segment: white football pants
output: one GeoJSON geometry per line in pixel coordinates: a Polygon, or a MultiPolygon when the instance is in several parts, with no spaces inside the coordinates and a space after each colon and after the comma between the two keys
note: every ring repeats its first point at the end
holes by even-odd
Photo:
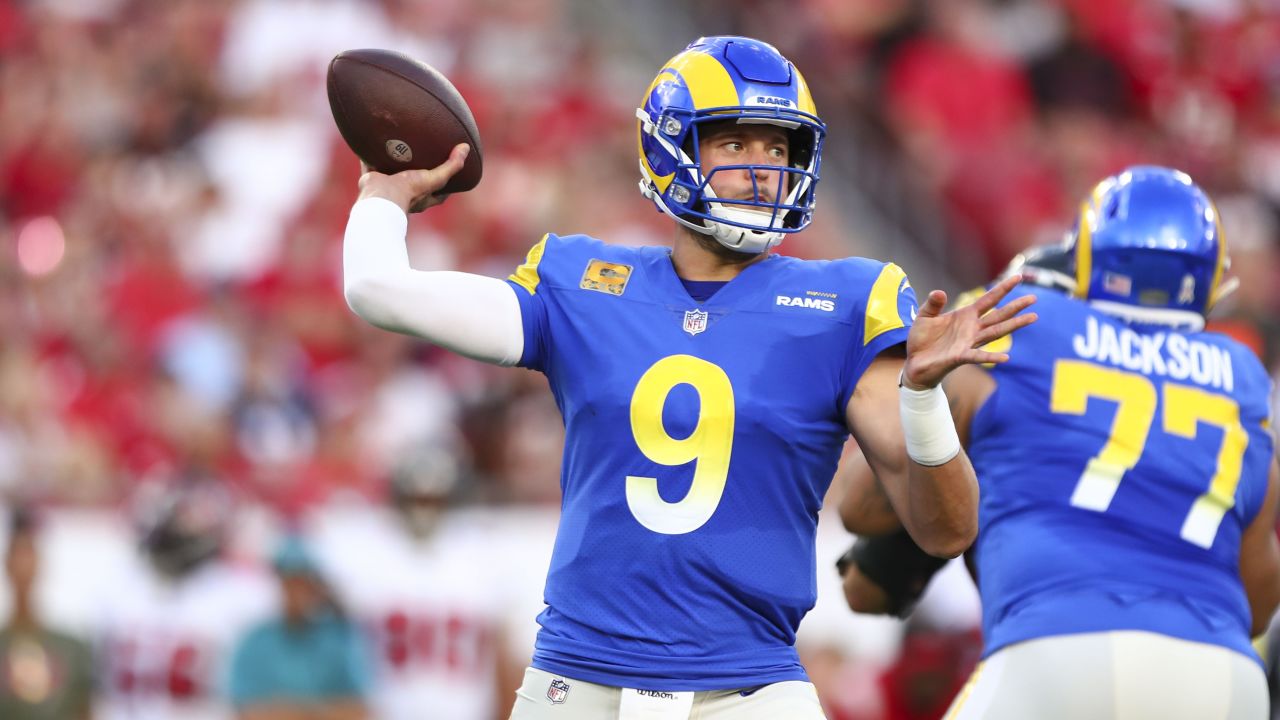
{"type": "Polygon", "coordinates": [[[1225,720],[1264,720],[1269,717],[1269,696],[1262,665],[1237,652],[1215,645],[1198,643],[1147,632],[1117,631],[1048,637],[1006,646],[979,664],[945,716],[945,720],[1225,720]]]}

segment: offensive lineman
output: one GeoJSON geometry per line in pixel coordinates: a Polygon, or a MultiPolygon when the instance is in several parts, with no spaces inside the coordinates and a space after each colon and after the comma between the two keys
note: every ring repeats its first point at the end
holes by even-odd
{"type": "MultiPolygon", "coordinates": [[[[1016,337],[1008,362],[986,372],[972,367],[948,378],[948,389],[959,429],[981,478],[980,536],[973,551],[984,610],[984,658],[948,713],[947,718],[1266,718],[1267,684],[1249,638],[1266,628],[1280,598],[1280,552],[1274,532],[1278,481],[1269,416],[1269,377],[1250,350],[1222,335],[1203,332],[1205,314],[1225,292],[1226,249],[1213,203],[1184,173],[1141,165],[1102,181],[1084,204],[1068,247],[1074,271],[1074,299],[1041,291],[1046,320],[1016,337]]],[[[902,542],[876,545],[873,539],[852,552],[844,569],[846,594],[855,610],[899,612],[912,600],[903,576],[889,568],[928,563],[902,542]]],[[[845,520],[856,533],[892,523],[858,509],[870,505],[853,499],[843,506],[845,520]]],[[[854,495],[874,495],[874,481],[866,474],[855,478],[854,495]]]]}

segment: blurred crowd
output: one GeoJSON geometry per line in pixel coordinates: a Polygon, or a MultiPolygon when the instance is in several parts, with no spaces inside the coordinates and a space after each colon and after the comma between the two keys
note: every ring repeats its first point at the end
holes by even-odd
{"type": "MultiPolygon", "coordinates": [[[[556,507],[562,424],[544,381],[533,373],[491,368],[362,324],[347,309],[341,294],[340,241],[360,168],[333,128],[324,93],[326,64],[338,51],[358,47],[396,48],[433,65],[455,82],[477,116],[486,170],[480,186],[413,220],[409,241],[414,266],[506,276],[544,232],[584,232],[617,243],[662,244],[669,225],[636,192],[634,109],[659,64],[699,34],[742,33],[772,42],[805,72],[838,153],[827,158],[816,226],[783,245],[784,252],[815,257],[872,252],[856,218],[842,216],[843,194],[861,195],[913,244],[900,249],[960,290],[993,276],[1019,249],[1060,238],[1093,182],[1131,163],[1160,163],[1185,169],[1218,200],[1241,287],[1214,319],[1280,371],[1280,294],[1275,293],[1280,172],[1280,5],[1270,0],[834,0],[607,3],[537,0],[0,0],[0,429],[0,499],[13,504],[99,509],[126,519],[138,517],[144,488],[216,484],[239,505],[258,507],[285,528],[331,503],[387,501],[391,479],[423,461],[420,447],[447,448],[464,479],[454,500],[482,507],[556,507]],[[942,227],[942,246],[927,228],[942,227]]],[[[816,644],[805,658],[836,719],[937,717],[973,661],[975,615],[949,613],[942,602],[940,632],[910,632],[869,666],[851,666],[846,648],[816,644]]]]}
{"type": "Polygon", "coordinates": [[[507,274],[547,229],[585,226],[611,238],[652,241],[653,214],[631,197],[632,160],[625,149],[630,98],[601,91],[610,64],[593,59],[600,38],[571,35],[562,2],[165,1],[24,2],[0,2],[0,236],[3,240],[0,381],[0,487],[30,499],[82,504],[123,502],[140,479],[211,475],[289,515],[339,492],[378,497],[394,464],[411,448],[429,442],[450,444],[475,461],[476,491],[487,502],[554,502],[557,494],[557,423],[542,404],[523,400],[542,391],[529,373],[498,373],[362,325],[346,310],[340,283],[341,236],[360,170],[333,127],[323,89],[328,59],[350,47],[391,47],[428,61],[456,81],[478,117],[487,169],[483,190],[454,200],[413,225],[413,261],[423,267],[507,274]],[[574,186],[594,188],[588,201],[574,186]]]}

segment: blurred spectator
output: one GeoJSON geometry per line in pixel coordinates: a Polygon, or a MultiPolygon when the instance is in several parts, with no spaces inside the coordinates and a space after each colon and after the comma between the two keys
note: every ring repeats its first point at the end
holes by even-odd
{"type": "Polygon", "coordinates": [[[12,596],[12,611],[9,620],[0,631],[0,716],[8,720],[86,720],[90,717],[93,682],[92,655],[88,646],[79,640],[44,626],[35,603],[34,586],[39,569],[39,555],[34,517],[28,512],[17,508],[10,517],[8,543],[5,559],[5,569],[12,596]]]}
{"type": "Polygon", "coordinates": [[[1123,68],[1099,48],[1091,44],[1082,36],[1078,22],[1068,17],[1065,39],[1050,51],[1030,64],[1028,74],[1037,105],[1044,111],[1074,108],[1091,110],[1111,117],[1120,118],[1134,111],[1134,99],[1123,68]]]}
{"type": "Polygon", "coordinates": [[[279,546],[272,562],[282,589],[283,614],[254,627],[239,643],[233,657],[230,673],[230,695],[240,720],[360,720],[368,716],[364,700],[367,692],[369,661],[359,629],[349,622],[335,602],[301,538],[290,535],[279,546]]]}
{"type": "Polygon", "coordinates": [[[991,7],[980,0],[924,4],[925,31],[903,43],[886,67],[885,98],[890,124],[900,135],[909,159],[922,170],[956,216],[952,221],[974,227],[989,263],[988,274],[995,275],[994,259],[1012,254],[1026,242],[1026,219],[1015,216],[1042,207],[1042,172],[1031,140],[1032,98],[1026,75],[1014,59],[1002,54],[996,40],[991,7]]]}

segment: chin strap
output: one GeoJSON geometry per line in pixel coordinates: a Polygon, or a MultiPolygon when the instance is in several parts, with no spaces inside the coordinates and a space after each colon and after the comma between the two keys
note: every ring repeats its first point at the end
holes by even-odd
{"type": "MultiPolygon", "coordinates": [[[[784,236],[782,232],[767,230],[759,230],[742,226],[756,224],[765,217],[765,213],[721,203],[708,182],[704,187],[703,194],[708,214],[728,222],[718,222],[709,218],[702,221],[707,229],[703,231],[728,248],[742,253],[757,254],[765,251],[780,244],[784,236]]],[[[775,207],[775,211],[769,214],[770,226],[775,226],[778,221],[778,211],[775,207]]]]}
{"type": "MultiPolygon", "coordinates": [[[[704,226],[700,231],[709,235],[722,245],[734,251],[751,254],[759,254],[779,245],[784,237],[783,233],[758,231],[710,220],[703,220],[704,226]]],[[[716,215],[728,215],[732,213],[749,213],[749,211],[727,208],[723,208],[716,215]]]]}
{"type": "Polygon", "coordinates": [[[1209,306],[1210,310],[1236,291],[1240,285],[1240,281],[1238,277],[1232,276],[1221,281],[1213,296],[1210,300],[1209,306]]]}

